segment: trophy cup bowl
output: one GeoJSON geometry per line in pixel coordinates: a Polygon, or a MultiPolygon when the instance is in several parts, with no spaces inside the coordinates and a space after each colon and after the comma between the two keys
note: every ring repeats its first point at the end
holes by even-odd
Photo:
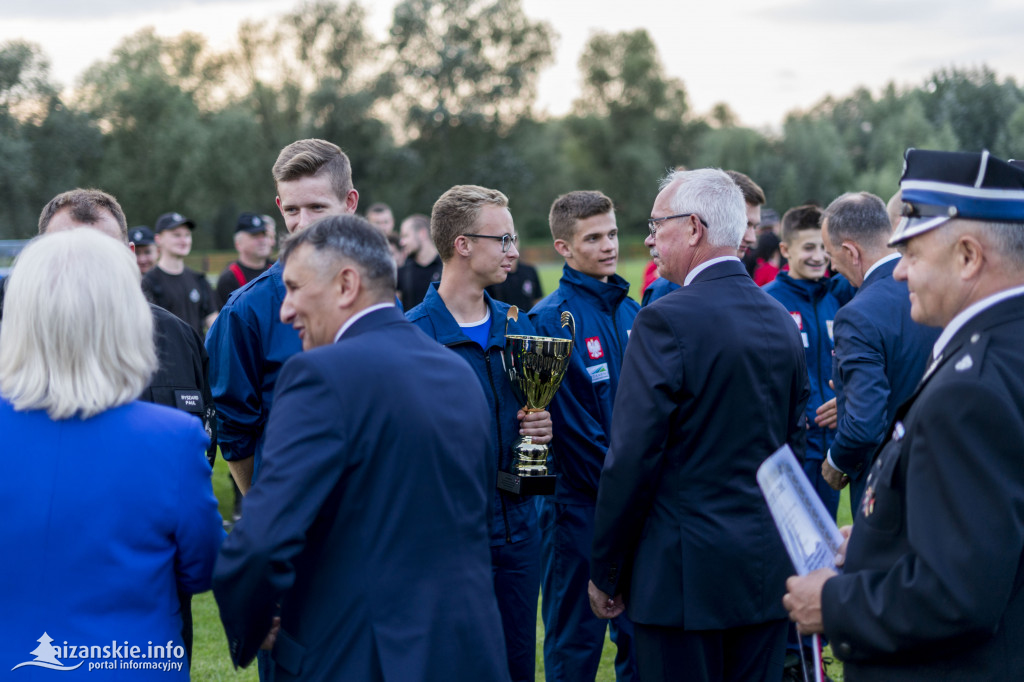
{"type": "MultiPolygon", "coordinates": [[[[563,312],[561,317],[562,327],[570,326],[571,339],[525,335],[506,335],[502,358],[506,374],[515,396],[527,412],[543,411],[548,407],[561,383],[569,364],[575,336],[575,322],[570,312],[563,312]]],[[[532,437],[525,436],[516,440],[512,448],[513,460],[511,472],[498,471],[498,487],[509,492],[526,495],[550,494],[554,492],[555,478],[547,470],[548,446],[532,442],[532,437]]],[[[509,319],[517,319],[518,310],[514,305],[509,311],[506,327],[509,319]]]]}

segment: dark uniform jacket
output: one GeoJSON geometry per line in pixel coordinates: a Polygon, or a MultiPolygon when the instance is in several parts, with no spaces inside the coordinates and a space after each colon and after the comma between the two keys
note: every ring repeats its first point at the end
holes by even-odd
{"type": "Polygon", "coordinates": [[[845,573],[826,582],[822,597],[825,630],[837,655],[845,660],[847,681],[1016,680],[1024,668],[1024,417],[1024,293],[983,310],[957,331],[909,401],[900,407],[869,476],[848,548],[845,573]]]}
{"type": "Polygon", "coordinates": [[[154,322],[155,343],[158,360],[158,367],[149,384],[140,396],[139,400],[175,407],[190,413],[200,418],[211,442],[207,452],[207,457],[212,466],[217,446],[215,410],[208,381],[208,357],[201,337],[187,324],[163,308],[150,304],[154,322]]]}

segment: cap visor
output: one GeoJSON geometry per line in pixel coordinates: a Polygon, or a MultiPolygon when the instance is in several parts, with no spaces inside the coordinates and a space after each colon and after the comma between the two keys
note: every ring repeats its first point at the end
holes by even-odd
{"type": "Polygon", "coordinates": [[[913,218],[905,217],[898,223],[888,244],[890,246],[895,246],[913,237],[938,227],[952,219],[950,216],[934,216],[925,218],[913,218]]]}

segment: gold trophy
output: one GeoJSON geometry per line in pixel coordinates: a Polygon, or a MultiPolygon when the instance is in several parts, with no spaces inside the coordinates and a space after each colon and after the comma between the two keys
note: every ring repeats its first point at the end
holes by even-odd
{"type": "MultiPolygon", "coordinates": [[[[518,319],[518,308],[514,305],[507,311],[505,345],[502,355],[503,364],[514,394],[527,413],[545,410],[553,398],[567,370],[574,343],[575,323],[573,316],[567,311],[561,313],[561,326],[570,328],[569,339],[522,335],[508,335],[508,321],[518,319]]],[[[516,440],[512,448],[513,457],[512,472],[498,471],[497,488],[521,495],[551,495],[555,489],[555,476],[547,474],[548,445],[534,443],[529,435],[516,440]]]]}

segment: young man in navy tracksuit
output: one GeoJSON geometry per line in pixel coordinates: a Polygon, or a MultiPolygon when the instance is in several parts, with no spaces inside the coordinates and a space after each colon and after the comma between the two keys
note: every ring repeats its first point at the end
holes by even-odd
{"type": "Polygon", "coordinates": [[[800,331],[806,355],[811,394],[807,404],[808,428],[804,470],[832,517],[836,516],[840,492],[828,486],[821,474],[821,465],[836,432],[814,424],[816,409],[835,395],[829,384],[832,367],[833,336],[832,331],[834,317],[840,306],[825,275],[829,262],[824,248],[820,224],[821,211],[817,206],[807,205],[791,208],[782,218],[780,250],[789,263],[789,271],[780,271],[774,281],[765,286],[765,291],[786,307],[800,331]]]}
{"type": "MultiPolygon", "coordinates": [[[[518,403],[504,371],[502,362],[508,305],[492,299],[484,290],[487,286],[504,281],[518,253],[516,246],[518,240],[506,196],[499,191],[471,185],[458,185],[445,192],[434,205],[430,224],[431,236],[443,264],[440,282],[431,284],[422,303],[407,312],[407,318],[434,339],[456,352],[473,368],[484,389],[491,417],[492,451],[479,454],[496,460],[498,471],[512,471],[512,442],[521,435],[532,436],[535,443],[545,444],[551,441],[551,420],[548,411],[527,414],[518,403]]],[[[540,535],[534,498],[498,490],[495,481],[491,481],[494,497],[492,513],[491,554],[494,585],[503,627],[511,682],[532,682],[535,677],[536,616],[540,576],[540,535]]],[[[536,332],[523,312],[515,322],[508,321],[508,334],[532,335],[536,332]]]]}
{"type": "MultiPolygon", "coordinates": [[[[805,351],[811,394],[806,406],[808,431],[803,469],[832,518],[836,517],[840,493],[827,484],[821,473],[822,463],[835,435],[835,430],[815,424],[816,409],[835,395],[829,384],[832,368],[833,342],[833,320],[841,304],[833,293],[833,285],[825,275],[829,262],[823,243],[820,224],[821,210],[811,204],[790,209],[782,217],[780,251],[789,263],[789,270],[779,271],[775,280],[764,286],[765,291],[781,303],[789,312],[799,329],[805,351]]],[[[799,678],[800,664],[797,656],[800,652],[796,631],[791,624],[787,648],[787,666],[795,680],[799,678]]],[[[804,637],[805,645],[810,646],[810,637],[804,637]]]]}
{"type": "Polygon", "coordinates": [[[625,613],[609,622],[594,617],[587,596],[590,559],[598,481],[609,442],[612,408],[627,340],[640,305],[628,297],[629,283],[615,273],[618,255],[618,231],[611,199],[597,191],[576,191],[557,198],[548,215],[555,248],[566,259],[559,287],[531,310],[530,317],[539,335],[565,337],[567,332],[561,328],[561,313],[568,310],[575,318],[575,346],[568,370],[552,403],[552,466],[556,476],[556,494],[541,500],[543,618],[545,626],[544,660],[546,680],[562,682],[583,682],[595,679],[608,626],[617,648],[615,669],[619,681],[637,679],[632,627],[625,613]]]}

